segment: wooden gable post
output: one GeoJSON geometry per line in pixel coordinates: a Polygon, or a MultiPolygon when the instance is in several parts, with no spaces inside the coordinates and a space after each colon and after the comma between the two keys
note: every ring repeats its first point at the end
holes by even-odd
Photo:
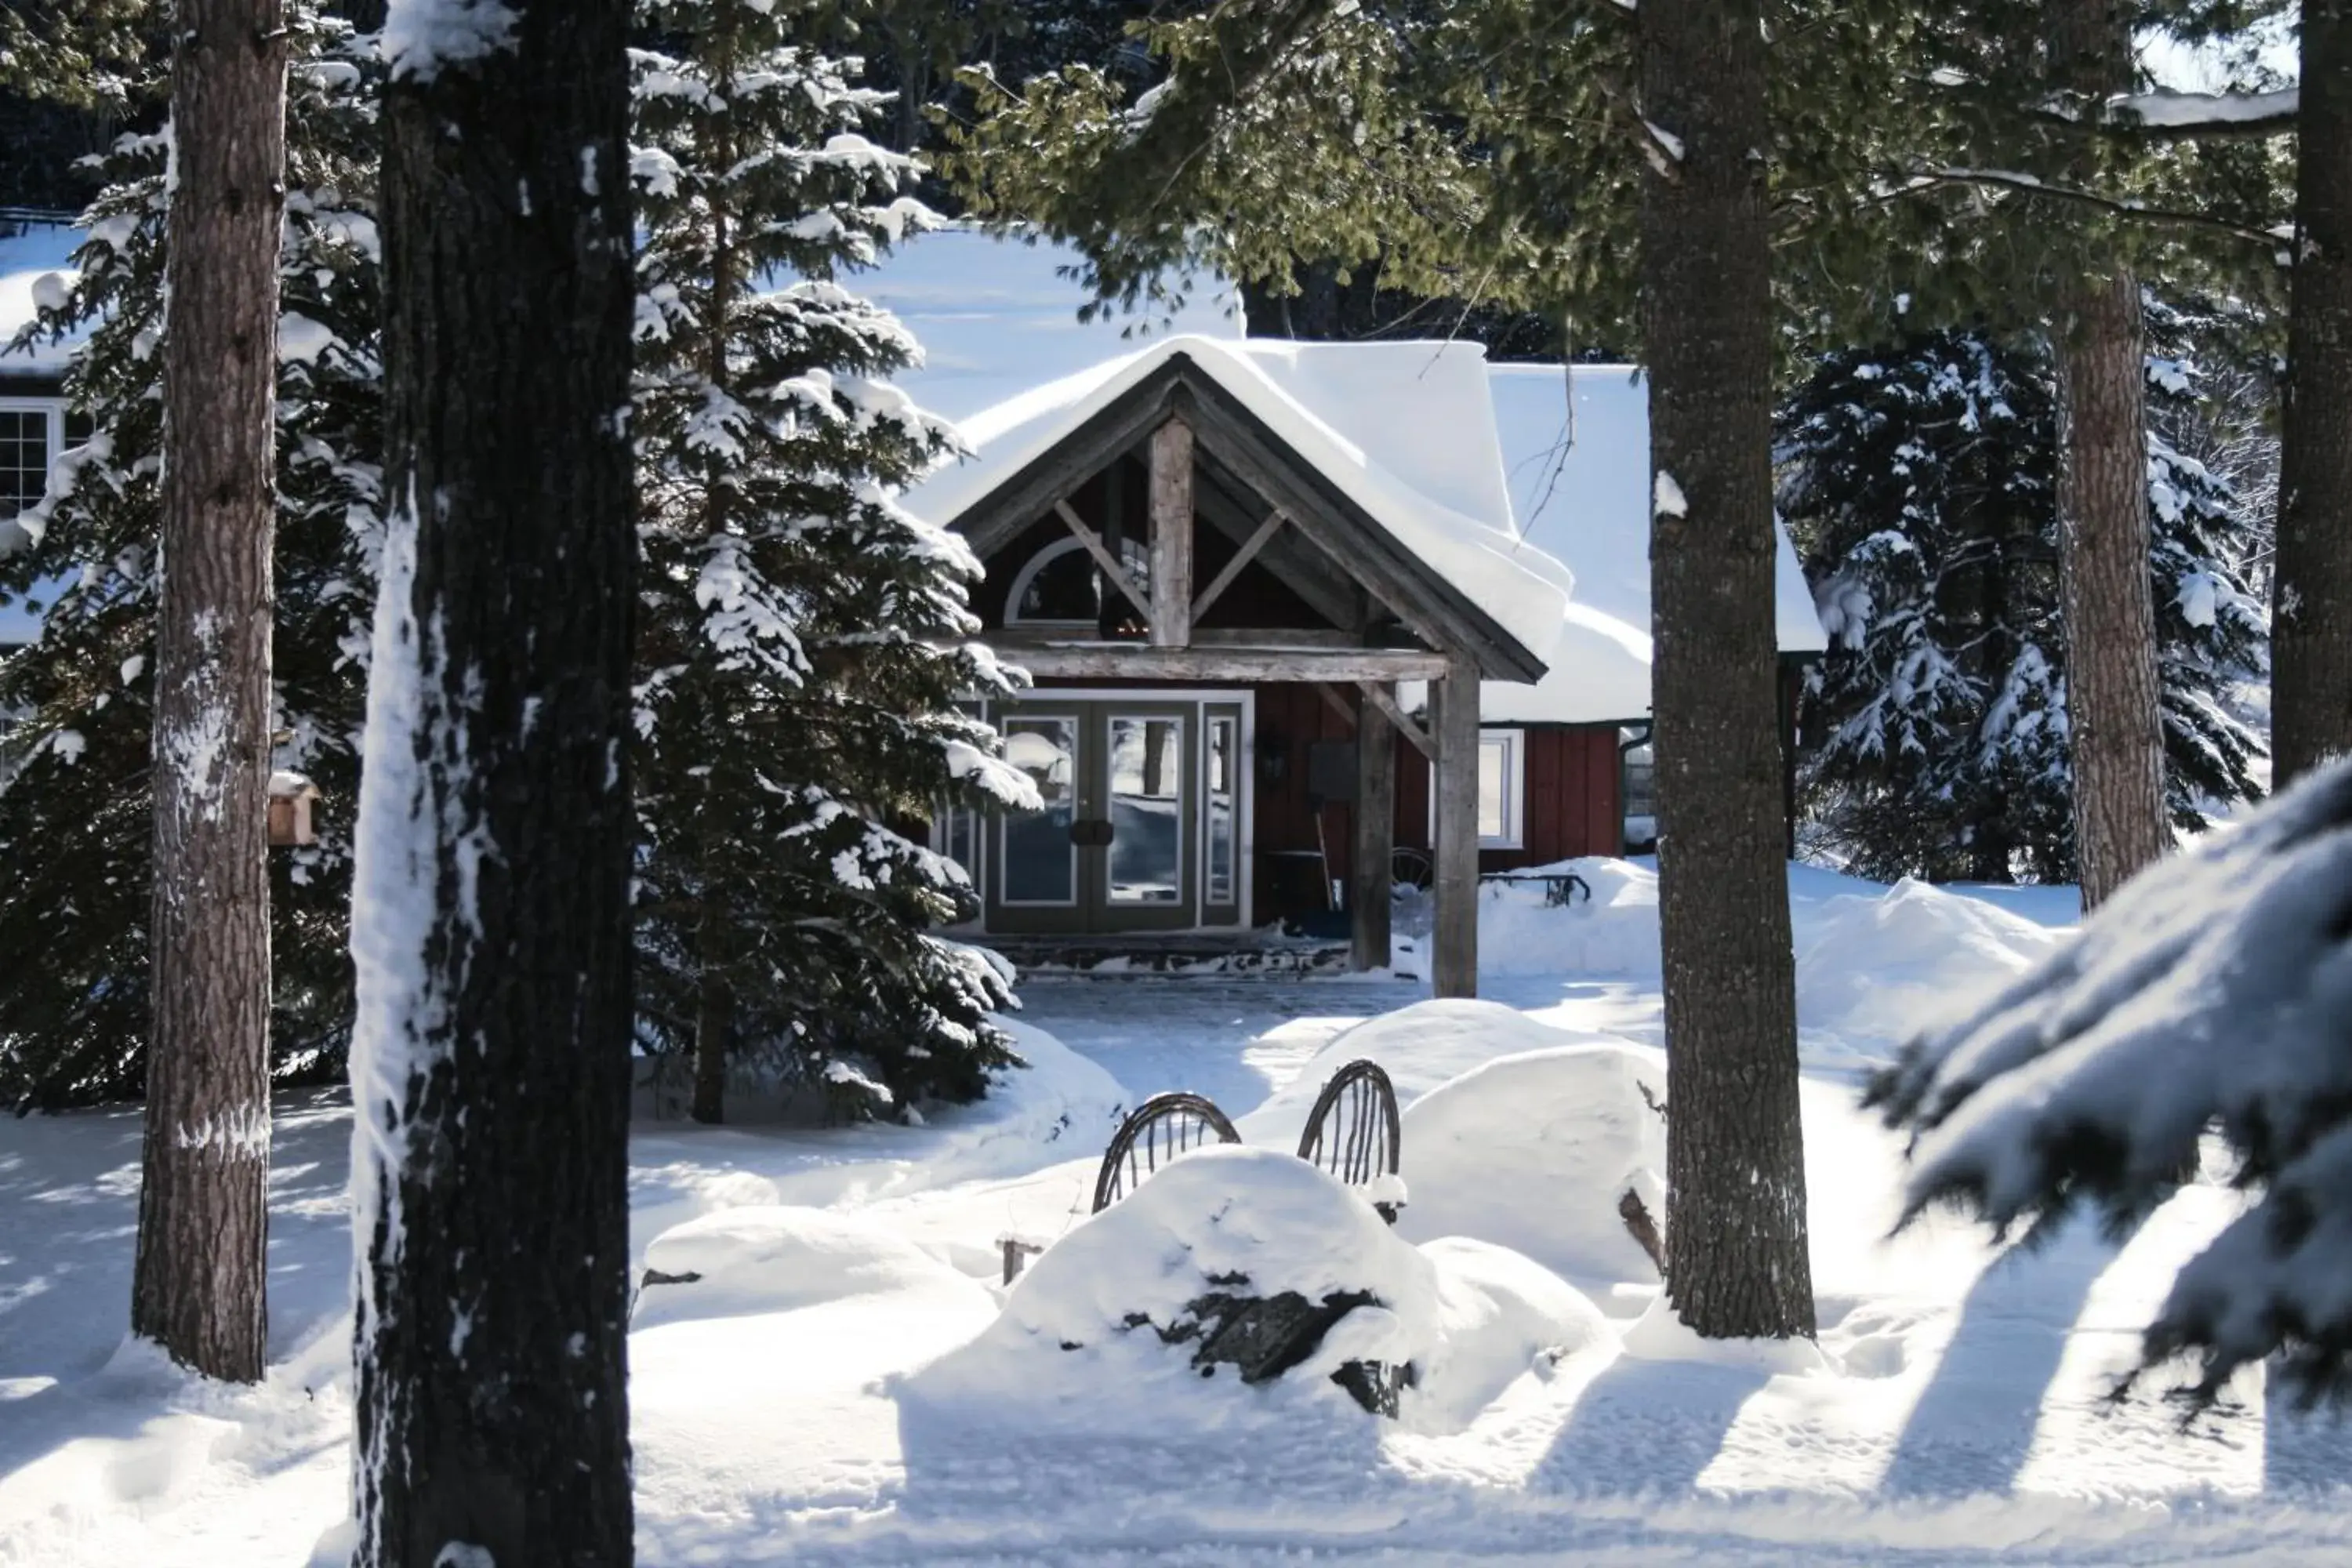
{"type": "Polygon", "coordinates": [[[1357,773],[1349,886],[1351,914],[1350,969],[1360,972],[1387,967],[1391,960],[1391,915],[1395,789],[1396,731],[1368,688],[1360,693],[1356,719],[1357,773]]]}
{"type": "Polygon", "coordinates": [[[1478,818],[1480,743],[1480,673],[1474,660],[1457,652],[1450,658],[1447,676],[1430,687],[1435,721],[1435,923],[1433,975],[1433,994],[1440,998],[1475,996],[1477,984],[1478,818]]]}
{"type": "Polygon", "coordinates": [[[1154,431],[1150,441],[1150,642],[1157,647],[1183,647],[1191,644],[1193,596],[1193,432],[1181,416],[1172,416],[1154,431]]]}

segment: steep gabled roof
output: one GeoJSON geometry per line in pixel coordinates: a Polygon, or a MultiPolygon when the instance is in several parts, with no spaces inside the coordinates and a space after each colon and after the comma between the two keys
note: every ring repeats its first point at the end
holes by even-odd
{"type": "MultiPolygon", "coordinates": [[[[1188,335],[1169,338],[1035,388],[960,422],[970,455],[942,467],[908,496],[908,505],[934,522],[990,533],[1001,513],[1024,523],[1101,455],[1121,449],[1158,419],[1170,399],[1189,397],[1200,403],[1204,439],[1275,448],[1286,457],[1284,474],[1244,473],[1312,490],[1317,517],[1337,517],[1360,530],[1338,553],[1352,569],[1411,577],[1493,676],[1528,680],[1540,673],[1569,600],[1567,570],[1514,534],[1481,351],[1475,343],[1306,344],[1281,341],[1226,341],[1188,335]]],[[[1292,494],[1266,496],[1300,515],[1292,494]]]]}

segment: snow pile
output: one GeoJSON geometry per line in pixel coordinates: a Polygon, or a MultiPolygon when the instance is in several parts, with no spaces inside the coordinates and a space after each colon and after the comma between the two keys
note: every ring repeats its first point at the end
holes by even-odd
{"type": "Polygon", "coordinates": [[[1482,886],[1479,919],[1479,955],[1481,974],[1505,976],[1571,973],[1582,976],[1655,980],[1661,973],[1658,915],[1658,881],[1655,865],[1595,857],[1525,869],[1523,877],[1575,873],[1591,891],[1589,900],[1579,890],[1570,905],[1551,906],[1540,882],[1492,883],[1482,886]]]}
{"type": "Polygon", "coordinates": [[[1133,1101],[1126,1089],[1106,1068],[1075,1052],[1048,1032],[1002,1016],[992,1021],[1008,1034],[1025,1066],[995,1070],[986,1098],[965,1105],[927,1105],[920,1113],[929,1126],[952,1135],[953,1148],[935,1165],[941,1182],[1029,1171],[1043,1163],[1099,1155],[1133,1101]]]}
{"type": "Polygon", "coordinates": [[[1617,1206],[1630,1189],[1661,1226],[1664,1217],[1665,1120],[1664,1064],[1659,1053],[1626,1044],[1582,1044],[1520,1053],[1487,1062],[1418,1099],[1403,1114],[1401,1163],[1412,1195],[1399,1226],[1408,1238],[1466,1237],[1510,1247],[1560,1275],[1588,1286],[1656,1279],[1656,1269],[1626,1228],[1617,1206]]]}
{"type": "Polygon", "coordinates": [[[1800,1016],[1807,1027],[1896,1043],[1969,1005],[1986,992],[2027,972],[2063,945],[2066,935],[1973,898],[1906,879],[1879,895],[1850,894],[1828,900],[1798,922],[1797,968],[1800,1016]]]}
{"type": "Polygon", "coordinates": [[[1213,1145],[1162,1168],[1124,1199],[1077,1226],[1038,1258],[1012,1289],[1001,1316],[973,1341],[901,1383],[900,1397],[971,1417],[977,1409],[1014,1424],[1167,1436],[1175,1427],[1219,1428],[1256,1416],[1311,1412],[1358,1419],[1354,1403],[1331,1374],[1351,1361],[1415,1369],[1402,1403],[1404,1421],[1420,1429],[1458,1430],[1535,1364],[1615,1344],[1607,1322],[1585,1297],[1528,1258],[1481,1242],[1452,1238],[1421,1249],[1398,1237],[1360,1194],[1285,1152],[1246,1145],[1213,1145]],[[1223,1362],[1198,1368],[1203,1304],[1220,1297],[1268,1300],[1287,1292],[1314,1303],[1356,1299],[1305,1361],[1249,1390],[1223,1362]]]}
{"type": "Polygon", "coordinates": [[[1524,1374],[1543,1375],[1562,1361],[1591,1352],[1613,1353],[1617,1334],[1591,1300],[1540,1264],[1511,1249],[1465,1237],[1446,1237],[1423,1244],[1419,1249],[1436,1272],[1438,1339],[1404,1407],[1405,1419],[1423,1431],[1461,1431],[1524,1374]]]}
{"type": "Polygon", "coordinates": [[[1163,1167],[1119,1202],[1086,1220],[1036,1258],[1013,1289],[1001,1316],[973,1342],[918,1374],[908,1390],[920,1399],[1026,1409],[1032,1420],[1063,1417],[1093,1429],[1133,1422],[1150,1431],[1184,1419],[1185,1410],[1212,1424],[1230,1413],[1239,1379],[1194,1369],[1202,1302],[1219,1297],[1267,1300],[1290,1292],[1315,1305],[1340,1297],[1370,1298],[1341,1316],[1316,1354],[1270,1384],[1351,1409],[1350,1396],[1328,1379],[1342,1361],[1427,1364],[1436,1346],[1439,1294],[1434,1267],[1415,1248],[1400,1239],[1360,1194],[1286,1152],[1242,1144],[1207,1147],[1163,1167]],[[1206,1399],[1178,1391],[1207,1384],[1223,1391],[1206,1399]]]}
{"type": "Polygon", "coordinates": [[[646,1251],[646,1274],[631,1319],[632,1331],[690,1320],[783,1312],[856,1297],[883,1295],[950,1280],[971,1285],[964,1277],[895,1232],[856,1215],[803,1207],[761,1205],[722,1209],[662,1233],[646,1251]]]}
{"type": "MultiPolygon", "coordinates": [[[[1623,1044],[1620,1037],[1594,1031],[1565,1029],[1541,1024],[1500,1003],[1475,999],[1427,1000],[1365,1021],[1336,1037],[1303,1066],[1293,1079],[1235,1125],[1247,1142],[1296,1149],[1307,1116],[1324,1083],[1345,1064],[1362,1058],[1378,1063],[1389,1076],[1401,1109],[1408,1109],[1433,1090],[1499,1058],[1566,1047],[1623,1044]]],[[[1404,1172],[1415,1203],[1420,1195],[1412,1178],[1412,1144],[1409,1132],[1403,1145],[1404,1172]]]]}
{"type": "Polygon", "coordinates": [[[1639,1361],[1673,1362],[1749,1369],[1768,1374],[1825,1374],[1833,1370],[1828,1358],[1815,1342],[1803,1339],[1709,1339],[1700,1336],[1683,1321],[1663,1293],[1622,1335],[1624,1355],[1639,1361]]]}

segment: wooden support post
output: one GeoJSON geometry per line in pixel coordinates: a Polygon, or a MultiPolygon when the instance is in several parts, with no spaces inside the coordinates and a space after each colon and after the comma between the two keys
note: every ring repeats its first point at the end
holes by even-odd
{"type": "Polygon", "coordinates": [[[1357,780],[1350,870],[1351,941],[1350,969],[1360,972],[1386,967],[1391,961],[1391,929],[1395,790],[1395,731],[1370,693],[1377,687],[1367,687],[1357,715],[1357,780]]]}
{"type": "Polygon", "coordinates": [[[1153,433],[1150,444],[1150,641],[1157,647],[1183,647],[1190,644],[1193,605],[1193,438],[1192,429],[1181,417],[1171,417],[1153,433]]]}
{"type": "Polygon", "coordinates": [[[1434,994],[1439,997],[1469,997],[1476,994],[1477,954],[1479,743],[1479,672],[1475,663],[1458,653],[1450,659],[1448,675],[1431,688],[1436,722],[1435,796],[1435,924],[1433,975],[1434,994]]]}

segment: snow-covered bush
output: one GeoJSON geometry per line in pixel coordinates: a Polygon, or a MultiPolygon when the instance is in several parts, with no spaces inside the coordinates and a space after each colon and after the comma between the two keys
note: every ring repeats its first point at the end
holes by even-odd
{"type": "Polygon", "coordinates": [[[2352,762],[2338,762],[2248,816],[2240,827],[2146,870],[2096,910],[2077,940],[1950,1026],[1924,1035],[1869,1089],[1891,1123],[1914,1132],[1907,1213],[1948,1199],[2002,1226],[2047,1227],[2078,1204],[2095,1205],[2116,1228],[2136,1225],[2197,1166],[2209,1132],[2236,1157],[2235,1182],[2258,1194],[2252,1205],[2182,1269],[2145,1341],[2150,1363],[2184,1351],[2203,1358],[2195,1398],[2209,1403],[2239,1367],[2275,1355],[2287,1383],[2305,1397],[2352,1392],[2352,762]]]}
{"type": "MultiPolygon", "coordinates": [[[[1780,505],[1805,563],[1832,647],[1807,673],[1800,724],[1807,749],[1801,777],[1816,839],[1857,872],[1877,879],[2070,881],[2074,874],[2072,788],[2055,490],[2056,410],[2047,354],[1971,333],[1948,332],[1829,356],[1780,414],[1780,505]]],[[[2254,526],[2225,479],[2150,435],[2148,488],[2169,802],[2176,825],[2194,831],[2217,809],[2260,794],[2249,767],[2262,742],[2223,706],[2226,693],[2266,661],[2266,621],[2241,578],[2239,540],[2254,526]]],[[[2194,401],[2195,378],[2178,359],[2151,363],[2150,401],[2194,401]]]]}

